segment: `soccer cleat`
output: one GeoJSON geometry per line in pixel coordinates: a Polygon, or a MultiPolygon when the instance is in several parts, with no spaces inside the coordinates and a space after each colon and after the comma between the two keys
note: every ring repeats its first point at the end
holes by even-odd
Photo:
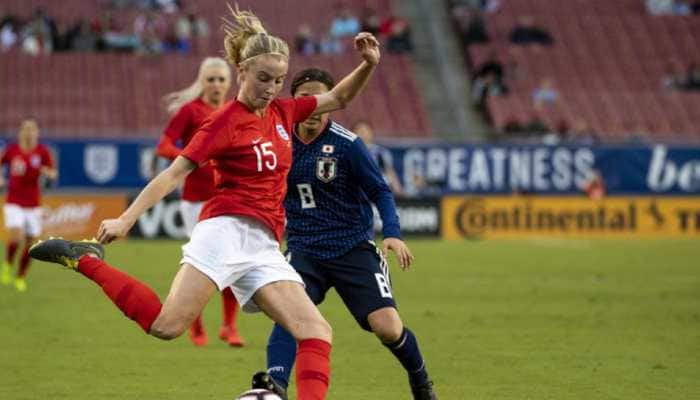
{"type": "Polygon", "coordinates": [[[25,278],[22,278],[18,277],[14,282],[14,286],[17,291],[20,292],[26,292],[27,290],[27,284],[25,278]]]}
{"type": "Polygon", "coordinates": [[[208,337],[205,332],[196,332],[192,330],[191,329],[189,334],[191,342],[196,346],[199,347],[203,347],[207,345],[208,343],[208,337]]]}
{"type": "Polygon", "coordinates": [[[71,269],[77,270],[79,260],[82,256],[90,254],[102,259],[104,258],[104,248],[96,239],[77,241],[71,241],[60,238],[50,238],[43,241],[39,241],[30,247],[29,254],[32,258],[42,261],[56,263],[63,265],[71,269]]]}
{"type": "Polygon", "coordinates": [[[0,268],[0,282],[4,285],[8,285],[13,282],[12,281],[12,266],[6,261],[5,260],[0,268]]]}
{"type": "Polygon", "coordinates": [[[239,334],[236,328],[229,326],[224,325],[220,328],[219,337],[222,341],[228,343],[232,347],[242,347],[246,344],[239,334]]]}
{"type": "Polygon", "coordinates": [[[267,372],[261,371],[253,375],[252,382],[252,389],[263,389],[271,391],[279,396],[284,400],[288,400],[287,389],[282,386],[275,381],[267,372]]]}
{"type": "Polygon", "coordinates": [[[416,386],[412,386],[411,388],[413,395],[414,400],[439,400],[433,389],[433,381],[429,381],[422,385],[416,386]]]}

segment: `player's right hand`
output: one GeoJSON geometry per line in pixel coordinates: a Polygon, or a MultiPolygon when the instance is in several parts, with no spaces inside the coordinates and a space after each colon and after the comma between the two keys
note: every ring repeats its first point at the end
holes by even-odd
{"type": "Polygon", "coordinates": [[[130,223],[121,218],[109,219],[102,221],[98,230],[97,239],[101,244],[106,244],[110,243],[116,239],[126,236],[131,228],[133,224],[130,223]]]}

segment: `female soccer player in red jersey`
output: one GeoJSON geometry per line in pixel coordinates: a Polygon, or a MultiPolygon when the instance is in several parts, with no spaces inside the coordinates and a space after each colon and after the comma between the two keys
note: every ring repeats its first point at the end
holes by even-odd
{"type": "MultiPolygon", "coordinates": [[[[224,59],[211,57],[205,59],[200,65],[197,79],[192,85],[182,90],[168,94],[164,98],[166,109],[173,115],[156,149],[156,155],[174,160],[191,140],[197,130],[209,115],[224,104],[230,86],[231,74],[229,66],[224,59]]],[[[181,196],[180,209],[187,235],[190,237],[199,217],[204,202],[214,195],[214,173],[211,165],[207,163],[191,171],[185,180],[181,196]]],[[[238,309],[238,304],[230,288],[222,290],[223,322],[218,336],[232,346],[242,346],[244,343],[238,332],[236,325],[236,316],[238,309]]],[[[190,339],[196,346],[205,346],[208,340],[200,314],[190,326],[190,339]]]]}
{"type": "MultiPolygon", "coordinates": [[[[21,292],[26,291],[27,287],[25,279],[30,262],[28,251],[31,244],[41,233],[41,220],[39,179],[42,175],[51,180],[57,179],[57,173],[50,152],[44,145],[38,143],[39,128],[37,122],[33,119],[29,118],[22,121],[18,136],[18,142],[7,146],[2,155],[1,160],[2,165],[7,167],[8,178],[6,203],[3,208],[5,225],[8,235],[5,257],[0,273],[0,282],[5,285],[12,283],[12,267],[17,249],[24,239],[24,246],[14,284],[15,288],[21,292]]],[[[0,187],[5,187],[4,177],[0,174],[0,187]]]]}
{"type": "Polygon", "coordinates": [[[235,9],[232,23],[226,25],[225,47],[228,61],[237,68],[238,97],[212,114],[183,151],[168,168],[153,179],[119,218],[102,221],[97,238],[103,244],[125,236],[140,215],[170,192],[198,165],[211,160],[215,171],[216,193],[205,205],[189,242],[184,246],[181,268],[163,305],[150,287],[103,262],[103,247],[92,242],[72,242],[56,239],[40,242],[31,249],[32,257],[69,266],[98,284],[119,308],[151,335],[166,340],[178,337],[197,316],[215,290],[231,287],[244,311],[262,311],[290,332],[298,342],[296,369],[297,400],[325,399],[330,373],[331,328],[305,293],[301,279],[280,253],[279,243],[284,227],[283,200],[287,190],[286,179],[291,163],[291,133],[293,124],[306,120],[309,116],[341,109],[364,88],[380,58],[378,43],[370,33],[360,33],[355,38],[355,46],[363,59],[362,63],[333,89],[325,94],[282,100],[276,99],[288,70],[289,49],[284,41],[267,33],[256,15],[235,9]]]}

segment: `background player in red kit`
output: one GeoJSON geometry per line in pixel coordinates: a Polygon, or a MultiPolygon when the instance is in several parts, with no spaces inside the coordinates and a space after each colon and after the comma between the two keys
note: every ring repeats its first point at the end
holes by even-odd
{"type": "MultiPolygon", "coordinates": [[[[224,59],[211,57],[205,59],[200,65],[197,79],[193,84],[182,90],[168,94],[163,98],[167,111],[173,115],[156,149],[156,155],[173,160],[177,157],[209,115],[224,104],[231,80],[230,68],[224,59]]],[[[180,209],[187,235],[190,237],[199,217],[204,202],[214,195],[214,172],[211,164],[207,163],[192,171],[185,180],[181,196],[180,209]]],[[[242,346],[244,343],[238,332],[236,325],[236,316],[239,306],[229,287],[222,291],[223,319],[219,334],[219,338],[234,346],[242,346]]],[[[190,326],[190,339],[197,346],[207,345],[208,339],[200,314],[190,326]]]]}
{"type": "MultiPolygon", "coordinates": [[[[12,283],[12,267],[16,252],[24,239],[24,245],[15,280],[14,285],[17,290],[22,292],[27,290],[26,276],[30,261],[28,253],[30,244],[41,234],[40,186],[39,179],[42,175],[48,179],[53,180],[57,178],[57,173],[50,153],[47,147],[38,143],[39,127],[34,119],[28,118],[21,122],[17,143],[8,145],[3,152],[1,160],[2,165],[6,167],[8,177],[6,202],[3,209],[5,226],[8,233],[8,239],[6,245],[6,256],[0,271],[0,282],[5,285],[12,283]]],[[[5,187],[5,178],[0,174],[0,187],[5,187]]]]}
{"type": "Polygon", "coordinates": [[[260,310],[291,333],[298,343],[296,367],[297,400],[319,400],[325,398],[330,377],[331,328],[305,293],[302,280],[280,252],[279,244],[284,228],[284,211],[282,203],[287,191],[286,180],[291,164],[291,133],[294,124],[305,120],[312,115],[326,113],[343,108],[364,88],[380,58],[378,43],[370,33],[360,33],[355,37],[355,46],[364,61],[330,91],[320,95],[278,100],[276,96],[282,88],[289,66],[289,48],[283,40],[268,34],[257,17],[251,13],[235,10],[226,30],[225,47],[228,61],[237,67],[238,98],[212,114],[183,151],[168,168],[153,179],[120,217],[102,222],[97,237],[101,243],[108,243],[127,234],[140,215],[167,195],[197,166],[211,160],[215,171],[216,193],[205,205],[189,242],[184,246],[180,269],[163,304],[148,286],[104,262],[102,245],[90,242],[71,242],[55,238],[37,243],[29,252],[36,258],[69,266],[95,282],[124,314],[138,323],[147,334],[166,340],[178,337],[199,314],[214,291],[231,287],[244,311],[252,312],[260,310]]]}

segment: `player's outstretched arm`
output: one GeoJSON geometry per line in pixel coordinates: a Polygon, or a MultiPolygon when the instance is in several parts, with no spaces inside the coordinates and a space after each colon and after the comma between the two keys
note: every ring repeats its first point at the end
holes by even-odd
{"type": "Polygon", "coordinates": [[[168,194],[173,191],[197,165],[184,157],[178,156],[170,166],[159,174],[145,187],[134,201],[124,213],[119,217],[115,219],[110,219],[102,221],[98,231],[97,239],[102,243],[109,243],[118,238],[126,236],[126,235],[141,214],[154,205],[168,194]]]}
{"type": "Polygon", "coordinates": [[[399,238],[390,237],[383,240],[383,250],[385,254],[388,254],[388,251],[391,250],[395,252],[399,261],[400,266],[402,270],[407,270],[411,265],[414,259],[414,257],[411,252],[407,245],[399,238]]]}
{"type": "Polygon", "coordinates": [[[317,102],[317,107],[313,114],[316,115],[338,110],[346,107],[348,103],[360,93],[366,85],[380,59],[379,42],[373,35],[367,32],[361,32],[355,37],[354,42],[355,47],[362,57],[363,61],[357,68],[344,78],[329,92],[316,96],[317,102]]]}

